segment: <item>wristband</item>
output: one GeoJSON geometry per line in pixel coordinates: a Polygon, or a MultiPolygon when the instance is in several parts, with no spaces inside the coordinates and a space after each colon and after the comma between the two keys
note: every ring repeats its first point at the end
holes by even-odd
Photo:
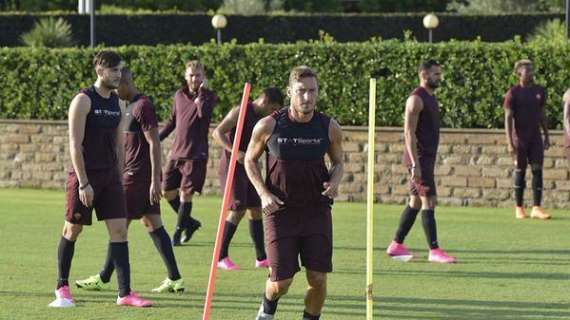
{"type": "Polygon", "coordinates": [[[79,189],[79,190],[83,190],[89,186],[90,184],[88,181],[85,185],[81,186],[80,184],[79,189]]]}

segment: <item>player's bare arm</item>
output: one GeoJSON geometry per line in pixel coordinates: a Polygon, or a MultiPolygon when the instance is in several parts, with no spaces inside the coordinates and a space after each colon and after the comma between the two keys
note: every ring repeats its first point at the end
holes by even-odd
{"type": "Polygon", "coordinates": [[[568,89],[565,93],[563,97],[564,108],[563,113],[563,122],[564,130],[567,136],[570,136],[570,89],[568,89]]]}
{"type": "Polygon", "coordinates": [[[331,161],[331,166],[329,171],[330,177],[329,181],[325,182],[323,187],[325,188],[322,194],[332,199],[338,196],[338,187],[341,181],[344,171],[342,140],[342,129],[336,120],[331,119],[329,126],[329,138],[331,143],[327,153],[331,161]]]}
{"type": "Polygon", "coordinates": [[[420,114],[423,109],[423,103],[420,97],[413,95],[407,99],[406,104],[404,127],[405,146],[412,162],[411,176],[412,180],[419,180],[421,177],[421,172],[419,168],[419,163],[418,159],[416,130],[418,123],[420,114]]]}
{"type": "Polygon", "coordinates": [[[254,186],[261,199],[262,205],[262,210],[264,214],[268,214],[278,210],[284,203],[276,196],[271,193],[267,188],[264,183],[259,164],[259,159],[265,150],[267,142],[273,131],[276,123],[274,119],[270,117],[265,117],[257,123],[253,130],[252,137],[248,146],[245,157],[245,168],[248,176],[251,182],[254,186]]]}
{"type": "MultiPolygon", "coordinates": [[[[227,135],[231,130],[237,126],[238,119],[239,115],[239,107],[235,107],[224,118],[213,131],[212,136],[215,142],[226,150],[226,151],[231,152],[232,148],[232,142],[227,135]]],[[[243,164],[244,162],[245,153],[243,151],[239,151],[238,158],[238,162],[243,164]]]]}
{"type": "Polygon", "coordinates": [[[541,127],[544,134],[544,149],[547,150],[549,149],[550,145],[549,133],[548,128],[548,124],[547,120],[545,107],[544,106],[542,107],[540,117],[541,117],[540,124],[541,127]]]}
{"type": "Polygon", "coordinates": [[[116,144],[117,163],[118,169],[119,174],[122,174],[124,168],[125,162],[124,134],[124,129],[126,121],[126,103],[119,103],[121,111],[121,118],[116,130],[117,130],[116,139],[117,139],[116,144]]]}
{"type": "Polygon", "coordinates": [[[506,109],[505,110],[505,130],[507,142],[508,150],[511,155],[515,155],[514,154],[516,150],[516,147],[513,140],[514,118],[514,113],[512,109],[508,108],[506,109]]]}
{"type": "Polygon", "coordinates": [[[157,127],[152,129],[144,132],[144,136],[149,145],[150,152],[151,170],[152,173],[151,182],[149,193],[150,201],[151,204],[159,203],[161,198],[160,175],[161,177],[161,149],[160,144],[159,133],[157,127]]]}
{"type": "Polygon", "coordinates": [[[88,180],[85,168],[85,164],[83,154],[83,141],[85,133],[85,127],[87,116],[91,108],[91,102],[89,97],[84,94],[79,94],[75,96],[70,105],[68,117],[69,132],[70,152],[71,159],[74,170],[78,178],[79,184],[79,196],[82,203],[87,207],[91,207],[93,202],[94,192],[88,180]]]}

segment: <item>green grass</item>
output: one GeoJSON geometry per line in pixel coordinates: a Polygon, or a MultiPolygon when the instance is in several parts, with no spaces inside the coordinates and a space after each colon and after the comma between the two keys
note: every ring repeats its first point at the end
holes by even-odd
{"type": "MultiPolygon", "coordinates": [[[[421,223],[417,223],[406,243],[421,257],[420,261],[406,264],[390,260],[382,253],[396,228],[401,206],[377,206],[375,241],[375,319],[569,319],[570,217],[563,211],[554,211],[554,221],[514,221],[512,209],[470,208],[442,208],[437,211],[442,246],[461,260],[458,265],[437,265],[424,262],[427,254],[421,223]]],[[[163,265],[143,227],[137,223],[131,225],[130,246],[133,288],[155,301],[156,307],[144,310],[114,306],[116,291],[88,292],[73,289],[79,307],[57,311],[46,306],[52,300],[56,276],[56,250],[63,220],[64,192],[0,189],[0,319],[200,319],[207,280],[220,201],[217,197],[196,197],[194,213],[204,224],[189,245],[174,249],[188,290],[182,295],[148,293],[166,276],[163,265]]],[[[334,209],[335,232],[334,271],[329,278],[329,295],[322,319],[327,320],[365,319],[365,205],[361,203],[338,203],[334,209]]],[[[233,259],[242,266],[242,271],[234,273],[219,272],[212,319],[232,320],[253,319],[261,298],[266,272],[252,268],[255,254],[244,223],[238,230],[230,251],[233,259]]],[[[98,272],[105,256],[107,237],[103,222],[85,228],[76,247],[71,276],[72,281],[98,272]]],[[[301,319],[305,284],[304,274],[300,272],[289,294],[280,301],[277,320],[301,319]]],[[[164,202],[163,215],[167,229],[171,232],[175,216],[164,202]]]]}

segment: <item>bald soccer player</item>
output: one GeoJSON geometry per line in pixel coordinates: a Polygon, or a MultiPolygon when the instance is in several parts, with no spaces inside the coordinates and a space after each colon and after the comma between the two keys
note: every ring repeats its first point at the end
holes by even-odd
{"type": "MultiPolygon", "coordinates": [[[[283,107],[284,97],[280,89],[273,87],[268,87],[255,101],[249,101],[239,149],[239,154],[234,179],[234,185],[232,191],[232,201],[229,214],[226,220],[225,225],[222,246],[218,268],[225,270],[239,270],[239,266],[229,258],[229,247],[233,236],[247,209],[249,213],[249,229],[251,237],[255,245],[256,253],[255,268],[269,267],[264,245],[264,235],[261,210],[261,201],[246,173],[243,165],[245,152],[250,141],[253,129],[260,119],[283,107]]],[[[223,193],[229,166],[232,146],[235,136],[239,113],[239,106],[232,109],[213,131],[213,138],[223,149],[219,171],[221,188],[223,193]]]]}
{"type": "Polygon", "coordinates": [[[162,142],[171,132],[175,131],[175,139],[166,165],[163,171],[162,191],[165,197],[178,216],[176,228],[172,238],[172,245],[177,246],[190,240],[193,234],[202,225],[199,221],[191,217],[193,206],[193,194],[201,193],[205,181],[208,157],[208,146],[209,128],[213,111],[218,99],[214,92],[206,88],[207,83],[204,64],[196,60],[192,60],[186,63],[185,77],[186,85],[175,93],[174,101],[171,116],[159,135],[162,142]]]}
{"type": "Polygon", "coordinates": [[[143,307],[151,306],[152,302],[142,298],[130,289],[130,275],[129,254],[127,238],[127,214],[121,178],[124,157],[122,124],[123,116],[118,97],[113,91],[118,88],[121,78],[122,60],[117,53],[110,51],[101,51],[94,57],[94,65],[98,80],[90,87],[82,90],[72,100],[69,110],[69,146],[72,165],[69,171],[67,183],[67,206],[63,231],[58,250],[58,270],[59,276],[55,293],[57,299],[51,303],[50,307],[72,307],[76,305],[69,288],[69,275],[76,241],[84,225],[91,225],[93,208],[98,219],[105,221],[109,236],[109,245],[108,249],[109,259],[117,270],[119,293],[116,303],[120,305],[143,307]]]}
{"type": "Polygon", "coordinates": [[[245,165],[247,173],[261,199],[267,242],[266,246],[270,263],[270,275],[267,281],[262,303],[257,315],[256,320],[267,320],[274,319],[279,299],[286,294],[293,281],[295,274],[300,271],[299,262],[305,267],[308,286],[304,301],[305,305],[302,320],[319,320],[326,297],[327,276],[332,270],[332,258],[333,244],[331,207],[344,171],[341,128],[335,120],[316,110],[319,91],[317,75],[312,69],[306,66],[294,67],[290,74],[288,89],[291,105],[276,112],[258,122],[253,131],[253,135],[245,156],[245,165]],[[269,151],[266,179],[264,183],[258,164],[259,159],[265,150],[269,151]],[[329,169],[325,164],[325,154],[329,157],[331,164],[329,169]]]}
{"type": "MultiPolygon", "coordinates": [[[[123,68],[120,82],[117,92],[120,99],[128,103],[126,111],[126,123],[124,128],[125,146],[125,166],[123,172],[123,186],[126,198],[128,225],[133,220],[139,220],[145,225],[150,236],[167,269],[168,277],[152,292],[184,292],[184,283],[179,272],[169,235],[164,228],[160,214],[160,206],[161,192],[160,188],[161,152],[158,131],[158,119],[153,105],[150,98],[139,92],[133,81],[133,73],[127,68],[123,68]]],[[[109,281],[114,269],[109,253],[101,272],[84,280],[75,281],[78,287],[88,290],[101,290],[109,287],[109,281]]]]}
{"type": "Polygon", "coordinates": [[[530,217],[544,220],[552,218],[542,207],[543,183],[543,169],[544,151],[548,149],[550,145],[548,128],[546,123],[545,108],[547,93],[545,89],[534,82],[534,64],[529,60],[520,60],[515,65],[514,71],[519,78],[519,84],[509,89],[505,96],[504,104],[505,114],[505,129],[509,153],[513,156],[515,169],[514,174],[514,189],[516,205],[515,210],[515,218],[524,219],[528,217],[524,205],[524,191],[526,184],[526,171],[529,164],[532,172],[533,206],[530,217]],[[541,128],[544,133],[544,142],[541,133],[541,128]]]}

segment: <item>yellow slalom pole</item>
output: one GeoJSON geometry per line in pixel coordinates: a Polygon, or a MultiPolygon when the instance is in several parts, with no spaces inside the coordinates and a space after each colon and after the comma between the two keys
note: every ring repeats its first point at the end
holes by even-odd
{"type": "Polygon", "coordinates": [[[375,145],[375,120],[376,98],[376,79],[371,77],[370,81],[369,104],[368,144],[367,185],[367,268],[367,286],[366,317],[367,320],[373,320],[373,249],[374,201],[374,189],[375,145]]]}

